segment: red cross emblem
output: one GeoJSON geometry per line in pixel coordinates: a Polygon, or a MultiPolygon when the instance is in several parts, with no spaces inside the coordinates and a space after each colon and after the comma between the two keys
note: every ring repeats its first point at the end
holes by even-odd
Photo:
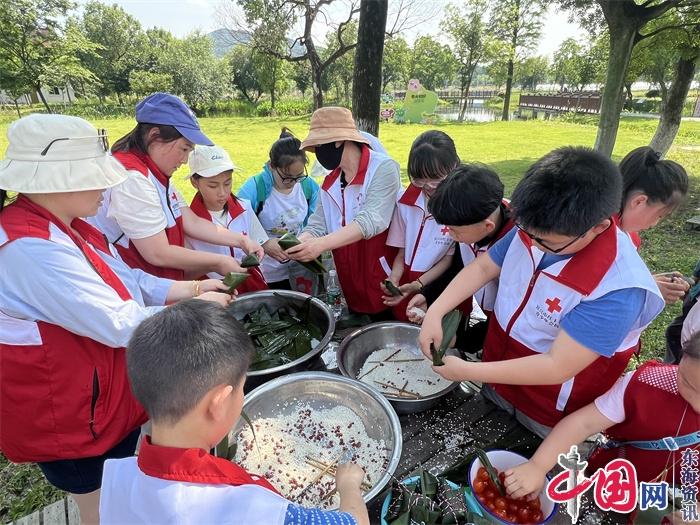
{"type": "Polygon", "coordinates": [[[562,309],[560,305],[560,300],[559,298],[555,298],[553,299],[548,299],[544,302],[546,303],[548,307],[548,311],[551,313],[558,312],[560,312],[562,309]]]}
{"type": "Polygon", "coordinates": [[[301,276],[296,276],[296,286],[297,290],[307,294],[312,294],[313,286],[312,281],[301,276]]]}
{"type": "Polygon", "coordinates": [[[178,201],[176,192],[173,192],[171,195],[171,200],[174,201],[178,201]]]}
{"type": "Polygon", "coordinates": [[[445,235],[449,233],[449,228],[447,226],[443,226],[440,231],[442,235],[445,235]]]}

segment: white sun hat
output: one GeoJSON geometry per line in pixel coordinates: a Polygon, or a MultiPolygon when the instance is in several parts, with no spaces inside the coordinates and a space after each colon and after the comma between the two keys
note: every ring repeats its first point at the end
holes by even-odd
{"type": "Polygon", "coordinates": [[[111,188],[127,179],[126,172],[119,162],[109,154],[106,131],[97,129],[84,119],[72,116],[49,114],[33,114],[13,122],[9,127],[7,133],[9,144],[4,157],[0,162],[0,189],[22,193],[60,193],[111,188]]]}
{"type": "Polygon", "coordinates": [[[190,174],[186,178],[191,178],[194,174],[207,178],[215,176],[223,172],[237,169],[226,150],[219,146],[203,146],[197,145],[190,154],[189,161],[190,174]]]}

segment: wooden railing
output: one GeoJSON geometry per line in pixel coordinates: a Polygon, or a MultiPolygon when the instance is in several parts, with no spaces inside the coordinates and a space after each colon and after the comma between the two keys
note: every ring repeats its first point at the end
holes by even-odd
{"type": "Polygon", "coordinates": [[[571,112],[593,114],[600,113],[601,97],[599,93],[558,93],[556,94],[520,94],[519,108],[524,109],[541,110],[547,112],[571,112]]]}

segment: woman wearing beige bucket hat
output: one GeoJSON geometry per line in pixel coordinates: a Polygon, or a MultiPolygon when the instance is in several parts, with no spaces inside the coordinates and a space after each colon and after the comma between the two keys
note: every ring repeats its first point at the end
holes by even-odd
{"type": "Polygon", "coordinates": [[[341,286],[350,310],[358,313],[379,314],[388,308],[383,302],[380,284],[392,271],[387,260],[393,261],[397,249],[386,246],[387,233],[400,187],[399,165],[389,157],[370,148],[368,139],[357,130],[352,114],[348,109],[337,107],[327,107],[316,110],[312,116],[309,134],[301,145],[301,149],[314,152],[319,163],[331,172],[324,178],[321,195],[314,213],[300,236],[301,244],[286,251],[290,258],[302,261],[314,259],[327,249],[332,251],[341,286]]]}
{"type": "Polygon", "coordinates": [[[192,250],[185,247],[185,237],[227,247],[237,247],[248,253],[255,253],[260,260],[265,255],[262,247],[248,237],[216,225],[197,216],[189,207],[179,192],[171,183],[172,174],[186,162],[195,145],[213,145],[212,141],[203,134],[193,113],[185,103],[176,96],[166,93],[155,93],[140,101],[136,107],[136,127],[125,136],[117,140],[112,149],[113,156],[128,170],[126,182],[106,192],[104,202],[97,214],[89,222],[99,229],[115,247],[127,264],[158,276],[176,279],[203,275],[212,272],[224,275],[230,272],[246,272],[231,255],[192,250]]]}
{"type": "Polygon", "coordinates": [[[180,282],[154,277],[140,270],[132,270],[113,253],[100,232],[79,218],[95,214],[102,200],[103,191],[125,180],[124,170],[107,152],[107,135],[78,117],[35,114],[13,122],[8,129],[9,146],[0,164],[0,378],[0,449],[11,462],[37,462],[50,483],[75,495],[83,523],[96,522],[98,496],[104,459],[132,455],[146,414],[131,393],[127,379],[124,348],[132,332],[143,319],[161,310],[165,304],[196,296],[225,305],[232,299],[228,294],[214,292],[226,288],[219,280],[180,282]],[[8,204],[8,192],[18,193],[15,199],[8,204]]]}

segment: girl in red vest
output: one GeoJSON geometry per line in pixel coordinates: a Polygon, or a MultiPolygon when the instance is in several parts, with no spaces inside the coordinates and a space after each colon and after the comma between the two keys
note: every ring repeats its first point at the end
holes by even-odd
{"type": "Polygon", "coordinates": [[[386,246],[387,233],[400,187],[399,165],[389,157],[369,148],[369,140],[356,129],[352,114],[347,108],[327,107],[316,110],[312,116],[309,134],[301,145],[301,149],[314,152],[319,163],[331,172],[324,178],[321,195],[314,213],[300,236],[301,244],[286,251],[291,259],[305,261],[313,260],[326,250],[332,251],[341,287],[350,310],[358,313],[381,314],[387,310],[379,284],[386,279],[391,271],[387,258],[392,261],[396,250],[386,246]]]}
{"type": "Polygon", "coordinates": [[[195,296],[227,305],[232,297],[214,291],[227,288],[218,280],[179,282],[159,278],[126,266],[100,232],[79,218],[95,215],[106,189],[121,183],[127,178],[122,167],[107,152],[107,134],[77,117],[35,114],[13,122],[8,129],[9,146],[0,165],[0,300],[0,450],[12,462],[35,462],[53,485],[74,495],[84,523],[96,523],[103,464],[106,458],[132,456],[146,414],[132,395],[126,375],[124,346],[142,320],[163,309],[163,305],[195,296]],[[17,198],[7,206],[7,191],[17,192],[17,198]]]}
{"type": "Polygon", "coordinates": [[[177,189],[170,182],[171,176],[187,159],[195,144],[212,145],[211,141],[201,132],[197,119],[183,101],[168,93],[156,93],[139,102],[136,108],[137,127],[117,141],[112,148],[113,155],[128,171],[128,178],[124,183],[106,192],[104,201],[98,213],[90,222],[105,234],[109,242],[113,244],[127,264],[134,268],[140,268],[154,275],[176,279],[213,272],[223,275],[228,273],[245,271],[231,255],[198,252],[185,248],[185,236],[219,245],[242,248],[246,253],[256,253],[262,259],[263,251],[259,244],[237,233],[216,227],[211,221],[203,220],[191,211],[177,189]]]}
{"type": "Polygon", "coordinates": [[[423,287],[432,282],[445,272],[450,265],[454,249],[454,243],[446,226],[438,224],[428,209],[428,202],[440,183],[460,161],[453,140],[442,131],[431,130],[423,133],[414,140],[409,154],[408,169],[410,183],[407,189],[400,194],[388,234],[387,245],[398,248],[389,279],[404,295],[392,296],[382,282],[380,286],[384,295],[383,299],[385,304],[392,307],[393,314],[397,320],[407,321],[406,301],[415,294],[420,293],[423,287]]]}
{"type": "MultiPolygon", "coordinates": [[[[190,207],[193,213],[205,220],[210,221],[218,227],[249,237],[259,244],[264,244],[268,238],[249,202],[235,197],[231,192],[233,171],[235,167],[229,155],[221,146],[197,146],[190,156],[189,162],[190,174],[188,178],[197,192],[193,198],[190,207]]],[[[213,244],[192,238],[187,238],[187,244],[195,250],[228,255],[240,260],[245,254],[242,249],[213,244]]],[[[239,294],[269,289],[259,268],[253,266],[249,271],[250,277],[237,288],[239,294]]],[[[221,274],[210,272],[208,277],[223,278],[221,274]]]]}
{"type": "MultiPolygon", "coordinates": [[[[678,208],[687,195],[688,189],[688,176],[686,170],[679,164],[668,159],[661,160],[660,155],[647,145],[633,150],[624,157],[619,166],[623,181],[623,193],[622,206],[618,219],[619,227],[628,234],[637,248],[641,246],[640,232],[652,228],[678,208]]],[[[689,288],[689,284],[683,279],[680,272],[655,274],[654,278],[667,304],[673,304],[683,298],[689,288]]]]}
{"type": "Polygon", "coordinates": [[[607,392],[588,405],[571,414],[556,425],[529,461],[506,472],[505,484],[509,494],[517,498],[541,492],[546,474],[556,465],[559,454],[566,454],[572,445],[582,442],[589,436],[604,431],[609,441],[603,447],[595,449],[588,463],[588,477],[614,459],[621,458],[628,460],[635,466],[639,482],[665,482],[680,489],[683,480],[681,474],[684,451],[700,449],[700,326],[696,325],[694,333],[684,344],[684,353],[679,365],[665,365],[650,360],[635,371],[626,374],[607,392]]]}

